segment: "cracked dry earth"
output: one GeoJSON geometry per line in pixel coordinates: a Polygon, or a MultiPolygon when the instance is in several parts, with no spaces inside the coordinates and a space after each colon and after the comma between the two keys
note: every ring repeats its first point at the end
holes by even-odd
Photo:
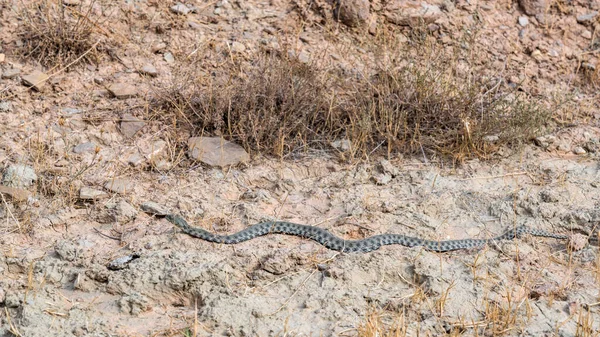
{"type": "MultiPolygon", "coordinates": [[[[218,245],[188,237],[165,220],[154,218],[130,206],[151,200],[185,216],[191,223],[220,233],[231,233],[264,219],[283,219],[319,226],[346,238],[361,238],[381,233],[398,233],[440,240],[495,236],[510,226],[523,224],[555,233],[590,234],[600,223],[600,174],[597,160],[546,152],[529,145],[519,154],[492,165],[472,160],[459,169],[445,169],[411,160],[345,166],[328,159],[307,159],[296,162],[262,161],[231,170],[197,169],[162,176],[159,181],[140,176],[129,199],[112,198],[93,211],[73,208],[54,214],[55,226],[36,227],[31,235],[4,233],[0,239],[5,255],[0,258],[2,300],[11,325],[23,336],[108,336],[185,335],[186,331],[204,335],[264,336],[301,335],[355,336],[369,311],[378,311],[384,323],[401,322],[409,335],[437,336],[451,333],[520,336],[580,336],[584,324],[593,337],[600,327],[598,247],[591,244],[571,253],[561,241],[529,237],[478,250],[438,254],[415,248],[388,246],[368,254],[340,254],[326,249],[312,241],[274,234],[236,245],[218,245]],[[113,270],[106,268],[108,262],[134,253],[134,257],[113,270]]],[[[0,335],[10,336],[11,326],[4,315],[0,335]]],[[[598,129],[588,128],[585,134],[599,137],[598,129]]]]}

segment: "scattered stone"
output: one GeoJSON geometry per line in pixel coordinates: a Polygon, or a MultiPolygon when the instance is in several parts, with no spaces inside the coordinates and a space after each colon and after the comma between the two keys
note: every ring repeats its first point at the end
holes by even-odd
{"type": "Polygon", "coordinates": [[[130,114],[124,114],[121,121],[121,131],[125,137],[131,138],[140,130],[145,126],[145,122],[130,114]]]}
{"type": "Polygon", "coordinates": [[[336,5],[334,9],[334,17],[346,25],[350,27],[357,27],[362,25],[366,23],[369,18],[370,14],[370,4],[368,0],[339,0],[341,1],[336,1],[336,5]]]}
{"type": "Polygon", "coordinates": [[[24,85],[32,88],[33,89],[37,91],[41,91],[45,85],[49,78],[50,77],[46,74],[37,70],[36,70],[31,73],[23,76],[22,77],[22,81],[24,85]]]}
{"type": "Polygon", "coordinates": [[[73,151],[74,153],[79,154],[87,152],[94,152],[96,149],[96,144],[92,142],[87,142],[78,145],[75,147],[74,147],[73,151]]]}
{"type": "Polygon", "coordinates": [[[20,69],[16,68],[12,68],[3,71],[2,76],[3,79],[12,79],[20,75],[20,69]]]}
{"type": "Polygon", "coordinates": [[[386,11],[384,15],[388,21],[397,25],[414,27],[423,23],[428,24],[432,23],[441,17],[442,12],[439,6],[426,3],[427,2],[407,2],[399,0],[395,0],[386,6],[386,11]]]}
{"type": "Polygon", "coordinates": [[[147,64],[141,68],[139,71],[140,74],[149,76],[153,77],[157,77],[158,76],[158,72],[156,68],[151,64],[147,64]]]}
{"type": "Polygon", "coordinates": [[[167,63],[172,64],[175,62],[174,56],[173,56],[171,52],[167,52],[164,54],[164,58],[167,63]]]}
{"type": "Polygon", "coordinates": [[[115,178],[106,182],[104,186],[107,190],[117,193],[121,194],[125,194],[133,189],[133,182],[130,180],[122,178],[115,178]]]}
{"type": "Polygon", "coordinates": [[[3,185],[10,187],[25,188],[31,186],[37,179],[34,169],[26,165],[17,164],[13,164],[8,167],[5,171],[3,175],[3,185]]]}
{"type": "Polygon", "coordinates": [[[586,247],[588,243],[588,237],[582,234],[574,234],[569,237],[567,244],[567,248],[571,251],[578,251],[586,247]]]}
{"type": "Polygon", "coordinates": [[[387,173],[384,173],[376,175],[373,178],[374,182],[378,185],[387,185],[392,179],[392,178],[391,174],[387,173]]]}
{"type": "Polygon", "coordinates": [[[188,154],[190,158],[200,161],[208,165],[222,167],[235,165],[241,162],[245,162],[250,159],[248,154],[241,146],[218,137],[193,137],[188,140],[188,154]]]}
{"type": "Polygon", "coordinates": [[[518,19],[518,22],[520,26],[524,27],[528,25],[529,24],[529,20],[528,17],[524,16],[520,16],[518,19]]]}
{"type": "Polygon", "coordinates": [[[28,200],[31,195],[28,191],[23,189],[12,187],[4,186],[0,185],[0,192],[1,194],[5,194],[9,196],[15,201],[19,202],[28,200]]]}
{"type": "Polygon", "coordinates": [[[539,136],[534,139],[534,143],[535,142],[537,146],[539,146],[543,148],[547,148],[548,147],[556,141],[556,137],[552,135],[547,135],[545,136],[539,136]]]}
{"type": "Polygon", "coordinates": [[[138,166],[142,164],[145,160],[145,158],[138,153],[137,151],[131,155],[128,159],[127,161],[130,165],[134,166],[138,166]]]}
{"type": "Polygon", "coordinates": [[[596,11],[590,13],[577,16],[576,20],[577,20],[578,23],[583,24],[591,22],[594,19],[598,16],[598,12],[596,11]]]}
{"type": "Polygon", "coordinates": [[[109,196],[106,192],[88,187],[82,187],[79,194],[79,198],[83,200],[96,200],[106,198],[109,196]]]}
{"type": "Polygon", "coordinates": [[[125,223],[135,219],[138,213],[137,209],[125,201],[121,200],[116,203],[108,203],[105,207],[109,210],[109,214],[111,215],[113,222],[125,223]]]}
{"type": "Polygon", "coordinates": [[[110,93],[115,97],[118,99],[125,99],[133,97],[137,95],[137,90],[135,86],[125,83],[117,83],[113,84],[107,88],[110,93]]]}
{"type": "Polygon", "coordinates": [[[123,256],[115,259],[108,263],[107,266],[108,269],[113,271],[125,269],[131,261],[132,261],[140,257],[140,255],[138,254],[131,254],[129,255],[123,256]]]}
{"type": "Polygon", "coordinates": [[[582,147],[578,146],[573,149],[573,153],[577,154],[578,155],[582,155],[587,153],[587,151],[582,147]]]}
{"type": "Polygon", "coordinates": [[[190,11],[190,10],[186,5],[179,3],[177,3],[177,4],[171,7],[170,9],[173,13],[181,15],[187,15],[190,11]]]}
{"type": "Polygon", "coordinates": [[[582,37],[586,39],[590,40],[592,39],[592,35],[591,31],[590,31],[586,29],[587,30],[584,30],[581,34],[582,37]]]}
{"type": "Polygon", "coordinates": [[[351,150],[352,146],[351,141],[347,139],[340,139],[342,140],[337,140],[330,143],[331,146],[341,151],[345,152],[351,150]]]}
{"type": "Polygon", "coordinates": [[[169,214],[169,212],[167,208],[155,202],[149,201],[145,202],[140,206],[143,211],[153,215],[164,215],[169,214]]]}
{"type": "Polygon", "coordinates": [[[163,50],[167,47],[167,44],[163,42],[159,42],[151,48],[151,49],[153,53],[157,53],[163,50]]]}
{"type": "Polygon", "coordinates": [[[234,41],[231,46],[231,49],[233,52],[240,53],[244,52],[246,48],[245,45],[237,41],[234,41]]]}
{"type": "Polygon", "coordinates": [[[12,105],[10,101],[0,101],[0,111],[2,112],[6,112],[11,111],[12,105]]]}
{"type": "Polygon", "coordinates": [[[519,4],[526,14],[532,16],[530,15],[535,15],[544,14],[549,7],[549,5],[548,0],[519,0],[519,4]]]}

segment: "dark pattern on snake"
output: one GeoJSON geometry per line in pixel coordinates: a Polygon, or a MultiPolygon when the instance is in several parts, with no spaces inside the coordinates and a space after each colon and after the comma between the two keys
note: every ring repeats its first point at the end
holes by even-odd
{"type": "Polygon", "coordinates": [[[385,234],[377,235],[361,240],[344,240],[321,228],[282,221],[264,222],[256,224],[236,233],[229,235],[218,235],[199,228],[190,226],[184,219],[176,215],[168,214],[166,219],[183,230],[187,234],[211,242],[227,244],[235,244],[268,234],[286,234],[311,239],[332,250],[351,253],[364,253],[376,250],[382,246],[396,244],[408,247],[421,246],[428,250],[436,252],[443,252],[480,247],[492,242],[503,240],[512,240],[520,237],[524,234],[529,234],[535,236],[559,239],[568,239],[566,235],[553,234],[542,230],[532,229],[525,226],[520,226],[510,230],[499,236],[489,239],[472,239],[437,241],[428,240],[397,234],[385,234]]]}

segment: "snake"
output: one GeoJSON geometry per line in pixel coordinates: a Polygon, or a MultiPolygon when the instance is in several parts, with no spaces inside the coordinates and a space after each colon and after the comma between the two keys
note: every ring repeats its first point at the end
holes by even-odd
{"type": "Polygon", "coordinates": [[[255,224],[233,234],[227,235],[221,235],[215,234],[201,228],[191,226],[180,216],[173,214],[168,214],[164,217],[174,225],[190,236],[210,242],[224,244],[236,244],[269,234],[285,234],[314,240],[328,249],[345,253],[365,253],[373,251],[387,245],[399,245],[407,247],[415,247],[420,246],[429,251],[438,252],[446,252],[465,249],[470,249],[482,247],[488,244],[504,240],[513,240],[527,234],[534,236],[551,238],[564,240],[570,238],[566,235],[555,234],[543,230],[535,229],[522,225],[513,228],[496,237],[485,239],[471,239],[436,241],[423,239],[399,234],[381,234],[358,240],[345,240],[324,229],[314,226],[300,224],[284,221],[268,221],[255,224]]]}

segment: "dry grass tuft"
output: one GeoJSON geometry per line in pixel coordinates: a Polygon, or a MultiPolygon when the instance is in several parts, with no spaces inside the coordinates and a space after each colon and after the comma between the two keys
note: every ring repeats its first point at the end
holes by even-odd
{"type": "Polygon", "coordinates": [[[31,57],[44,66],[49,67],[73,66],[80,62],[84,62],[97,64],[99,60],[99,54],[100,36],[95,33],[99,21],[91,19],[94,2],[88,5],[68,6],[61,1],[40,0],[21,5],[20,12],[21,23],[19,27],[18,34],[23,43],[21,50],[25,57],[31,57]]]}
{"type": "Polygon", "coordinates": [[[357,328],[359,337],[372,337],[376,336],[383,337],[403,337],[407,336],[407,323],[403,314],[394,318],[392,323],[384,323],[384,312],[371,309],[368,311],[364,321],[357,328]]]}

